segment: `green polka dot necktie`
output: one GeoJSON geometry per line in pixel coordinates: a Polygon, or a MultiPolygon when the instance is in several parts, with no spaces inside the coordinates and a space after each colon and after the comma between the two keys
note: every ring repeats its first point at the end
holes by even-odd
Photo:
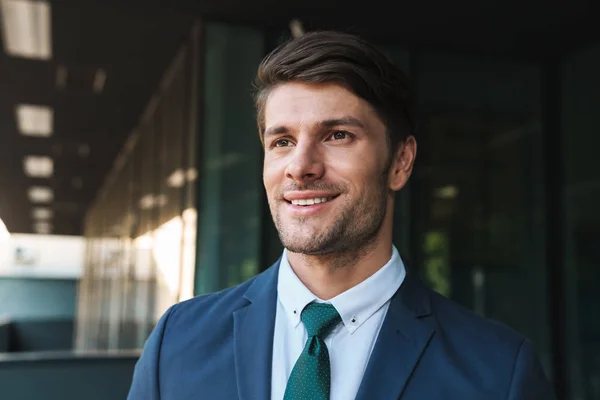
{"type": "Polygon", "coordinates": [[[308,334],[308,340],[290,375],[283,400],[329,400],[330,394],[330,360],[328,350],[324,341],[325,337],[341,322],[341,318],[334,306],[330,304],[316,303],[311,303],[302,311],[301,319],[305,326],[308,334]]]}

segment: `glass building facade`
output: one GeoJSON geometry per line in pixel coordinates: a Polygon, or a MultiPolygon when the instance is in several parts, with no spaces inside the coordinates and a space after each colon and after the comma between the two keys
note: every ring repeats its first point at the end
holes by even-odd
{"type": "Polygon", "coordinates": [[[87,213],[85,228],[87,243],[85,271],[79,287],[76,348],[82,350],[137,348],[141,347],[158,319],[171,304],[193,297],[197,230],[197,133],[199,117],[197,112],[199,71],[198,64],[198,33],[195,29],[166,72],[157,90],[117,159],[96,200],[87,213]]]}
{"type": "MultiPolygon", "coordinates": [[[[407,47],[382,42],[379,47],[413,79],[420,107],[419,152],[411,183],[397,197],[394,241],[408,265],[417,270],[429,286],[479,314],[503,322],[532,339],[560,398],[600,400],[600,292],[596,287],[600,279],[600,160],[596,155],[600,125],[600,46],[588,46],[564,57],[537,63],[407,47]]],[[[262,149],[258,139],[252,99],[252,81],[261,58],[287,37],[287,33],[264,28],[204,22],[196,26],[166,75],[88,215],[86,226],[88,245],[86,272],[80,284],[77,347],[81,349],[140,348],[159,317],[172,303],[241,283],[276,262],[282,250],[269,213],[262,183],[262,149]]]]}

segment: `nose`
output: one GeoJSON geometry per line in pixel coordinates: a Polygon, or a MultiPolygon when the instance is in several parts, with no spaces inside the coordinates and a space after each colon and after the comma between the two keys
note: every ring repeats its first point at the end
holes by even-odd
{"type": "Polygon", "coordinates": [[[293,180],[298,183],[302,183],[316,181],[322,177],[325,170],[322,156],[316,146],[309,144],[298,144],[294,149],[289,163],[286,168],[286,177],[293,180]]]}

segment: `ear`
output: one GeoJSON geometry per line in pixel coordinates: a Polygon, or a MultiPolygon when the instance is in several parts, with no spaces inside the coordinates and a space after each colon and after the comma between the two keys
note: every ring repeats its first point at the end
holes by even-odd
{"type": "Polygon", "coordinates": [[[393,191],[397,191],[403,188],[411,175],[417,151],[417,144],[416,139],[412,136],[411,136],[398,146],[391,164],[389,174],[389,189],[393,191]]]}

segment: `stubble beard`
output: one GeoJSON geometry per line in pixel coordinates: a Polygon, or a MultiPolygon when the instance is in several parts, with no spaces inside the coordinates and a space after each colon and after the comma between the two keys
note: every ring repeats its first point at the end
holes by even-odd
{"type": "Polygon", "coordinates": [[[375,244],[386,215],[388,188],[387,190],[387,172],[381,176],[375,187],[367,189],[365,195],[355,200],[347,199],[339,206],[340,210],[330,217],[334,219],[332,224],[318,231],[309,225],[319,216],[300,217],[287,224],[283,222],[280,213],[273,209],[273,217],[281,242],[288,251],[309,256],[317,256],[337,258],[341,264],[346,264],[348,259],[358,259],[375,244]]]}

